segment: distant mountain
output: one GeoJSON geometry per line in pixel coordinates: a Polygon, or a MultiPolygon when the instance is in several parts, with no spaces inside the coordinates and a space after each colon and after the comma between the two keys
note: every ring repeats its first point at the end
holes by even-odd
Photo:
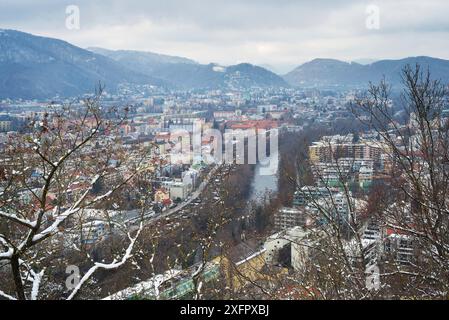
{"type": "Polygon", "coordinates": [[[289,86],[282,78],[263,68],[246,64],[227,67],[222,67],[214,64],[202,65],[190,59],[147,52],[127,51],[113,51],[99,48],[83,49],[61,40],[37,36],[13,30],[0,30],[0,99],[8,98],[37,99],[48,99],[56,96],[65,97],[79,96],[93,91],[96,85],[100,82],[106,86],[106,91],[115,92],[120,84],[143,84],[185,89],[230,88],[238,89],[256,87],[289,86]]]}
{"type": "Polygon", "coordinates": [[[330,59],[316,59],[312,61],[304,64],[300,66],[284,76],[284,79],[292,85],[312,87],[324,87],[337,85],[350,85],[359,84],[364,81],[363,69],[363,65],[352,63],[343,62],[338,60],[330,59]]]}
{"type": "Polygon", "coordinates": [[[288,85],[281,77],[266,69],[245,63],[227,67],[220,66],[216,64],[199,64],[192,60],[185,58],[163,55],[148,52],[130,51],[117,51],[95,48],[90,48],[93,52],[104,55],[110,58],[132,70],[161,79],[180,89],[203,89],[234,88],[239,89],[253,87],[280,87],[288,85]]]}
{"type": "Polygon", "coordinates": [[[227,67],[225,73],[225,81],[228,86],[245,87],[287,87],[289,86],[281,77],[270,71],[261,67],[246,63],[236,65],[227,67]]]}
{"type": "Polygon", "coordinates": [[[99,81],[106,85],[107,91],[114,91],[120,83],[129,83],[162,85],[163,81],[133,71],[111,59],[80,48],[60,40],[36,36],[13,30],[0,30],[0,98],[46,99],[56,96],[76,96],[93,91],[99,81]]]}
{"type": "Polygon", "coordinates": [[[263,68],[245,63],[226,67],[215,64],[201,65],[176,64],[162,67],[156,70],[154,75],[172,84],[178,88],[185,89],[245,89],[252,88],[285,87],[289,86],[281,77],[263,68]]]}
{"type": "Polygon", "coordinates": [[[281,77],[263,68],[246,63],[226,67],[215,64],[201,65],[175,64],[168,66],[164,66],[155,70],[154,75],[172,84],[178,88],[187,89],[246,89],[251,88],[286,87],[290,86],[281,77]]]}
{"type": "Polygon", "coordinates": [[[178,89],[240,89],[296,86],[341,89],[366,87],[370,81],[377,82],[384,76],[394,86],[400,85],[400,71],[407,64],[414,65],[418,63],[424,68],[429,68],[434,78],[449,82],[449,61],[428,57],[412,57],[399,60],[383,60],[365,65],[353,62],[349,63],[331,59],[316,59],[300,66],[282,77],[264,68],[246,63],[230,66],[222,66],[215,64],[200,64],[187,58],[135,51],[115,51],[98,48],[83,49],[60,40],[36,36],[18,31],[0,29],[0,98],[47,99],[57,96],[66,97],[79,96],[93,91],[98,82],[105,84],[108,92],[114,92],[120,84],[146,84],[178,89]]]}
{"type": "Polygon", "coordinates": [[[292,85],[306,87],[339,88],[363,88],[368,86],[369,82],[378,82],[384,77],[392,85],[396,87],[401,85],[401,70],[408,64],[412,66],[419,63],[423,69],[429,68],[431,74],[434,79],[440,79],[445,82],[449,82],[449,61],[430,57],[420,56],[422,57],[411,57],[399,60],[382,60],[366,65],[355,63],[349,63],[331,59],[316,59],[298,67],[284,76],[285,80],[292,85]]]}
{"type": "Polygon", "coordinates": [[[187,58],[166,55],[150,52],[146,52],[126,50],[119,50],[115,51],[96,47],[91,47],[86,49],[93,52],[110,58],[118,62],[132,70],[149,74],[154,73],[154,71],[164,65],[179,64],[197,64],[197,62],[187,58]]]}

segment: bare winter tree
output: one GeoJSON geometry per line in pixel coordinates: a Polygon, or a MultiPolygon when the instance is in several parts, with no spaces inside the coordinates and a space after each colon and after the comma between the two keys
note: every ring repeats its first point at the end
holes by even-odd
{"type": "Polygon", "coordinates": [[[120,200],[124,188],[135,183],[143,173],[153,172],[154,167],[151,152],[142,148],[129,149],[119,141],[119,127],[125,120],[116,109],[103,110],[101,106],[101,91],[94,96],[84,99],[81,104],[73,104],[66,106],[50,106],[47,112],[31,120],[25,134],[18,134],[11,138],[1,154],[0,165],[0,265],[1,280],[0,297],[11,299],[67,298],[72,300],[79,294],[82,287],[92,279],[92,275],[98,270],[116,269],[125,264],[132,256],[132,250],[142,227],[140,220],[145,204],[146,194],[135,192],[135,197],[141,205],[134,216],[121,215],[120,200]],[[120,237],[125,239],[99,261],[90,255],[88,248],[93,246],[92,242],[111,237],[120,237]],[[84,275],[65,289],[65,269],[70,263],[85,271],[84,275]]]}
{"type": "Polygon", "coordinates": [[[391,88],[384,82],[377,86],[371,86],[369,99],[364,99],[358,103],[362,121],[367,121],[382,138],[389,147],[394,174],[388,185],[391,194],[388,205],[383,206],[378,213],[384,227],[394,233],[401,235],[401,240],[412,254],[399,256],[393,251],[385,269],[384,279],[393,287],[392,295],[432,298],[447,298],[449,281],[448,256],[449,245],[448,230],[448,203],[449,173],[448,169],[449,151],[449,123],[443,112],[448,105],[448,94],[447,85],[432,79],[430,72],[418,66],[407,66],[402,73],[405,90],[402,96],[402,112],[409,119],[408,123],[400,123],[389,101],[391,88]]]}
{"type": "MultiPolygon", "coordinates": [[[[367,253],[363,245],[362,236],[363,228],[368,222],[359,215],[365,205],[364,196],[359,200],[355,199],[352,179],[355,166],[354,160],[343,158],[338,149],[329,142],[322,148],[327,148],[327,159],[322,159],[318,164],[308,160],[307,146],[312,143],[313,139],[317,139],[325,133],[320,129],[321,135],[312,127],[297,135],[297,146],[292,142],[288,143],[288,148],[284,149],[282,163],[286,164],[288,168],[281,168],[281,183],[290,185],[291,189],[296,190],[296,196],[301,196],[304,203],[299,207],[308,222],[302,225],[302,235],[292,236],[285,231],[280,232],[277,236],[281,241],[285,240],[291,243],[291,264],[293,264],[293,255],[300,257],[294,267],[295,271],[285,275],[281,273],[275,277],[277,285],[271,288],[271,298],[322,299],[357,299],[370,297],[374,294],[366,288],[366,260],[367,253]],[[326,171],[332,172],[333,184],[329,180],[329,175],[325,175],[326,171]]],[[[287,205],[292,204],[290,199],[287,205]]],[[[327,131],[328,135],[333,132],[327,131]]]]}
{"type": "Polygon", "coordinates": [[[448,274],[448,201],[448,120],[443,111],[448,107],[447,86],[431,78],[430,72],[423,72],[419,66],[413,67],[407,66],[402,72],[404,88],[400,110],[392,105],[391,89],[384,80],[378,85],[371,85],[366,97],[359,100],[352,109],[364,128],[368,128],[378,136],[378,144],[386,156],[385,161],[390,164],[388,170],[377,176],[378,180],[369,192],[360,192],[356,195],[350,185],[352,164],[339,161],[340,156],[330,143],[328,161],[338,181],[338,190],[330,186],[322,170],[313,164],[305,162],[303,158],[297,160],[293,175],[291,169],[283,180],[289,180],[308,202],[305,211],[315,220],[324,222],[303,227],[306,235],[300,239],[293,239],[284,235],[301,251],[306,251],[300,268],[288,276],[280,277],[281,288],[300,288],[302,292],[307,289],[306,297],[326,299],[415,298],[447,298],[448,274]],[[370,286],[368,282],[370,275],[369,270],[374,265],[378,270],[377,279],[381,281],[375,286],[370,286]],[[372,226],[380,232],[378,241],[366,240],[364,234],[372,226]],[[311,196],[317,186],[321,186],[321,196],[317,198],[311,196]],[[300,177],[307,177],[311,170],[314,174],[314,182],[306,181],[300,177]],[[338,213],[343,202],[347,208],[344,218],[338,213]],[[404,124],[403,118],[409,119],[404,124]]]}

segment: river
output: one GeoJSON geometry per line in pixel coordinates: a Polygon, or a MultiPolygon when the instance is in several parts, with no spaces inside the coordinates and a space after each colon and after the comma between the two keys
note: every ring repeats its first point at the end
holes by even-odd
{"type": "Polygon", "coordinates": [[[272,193],[276,193],[278,190],[278,153],[275,153],[269,157],[270,163],[274,164],[273,170],[269,170],[260,163],[256,164],[255,173],[251,187],[251,194],[249,200],[251,202],[262,203],[264,196],[267,192],[272,193]]]}

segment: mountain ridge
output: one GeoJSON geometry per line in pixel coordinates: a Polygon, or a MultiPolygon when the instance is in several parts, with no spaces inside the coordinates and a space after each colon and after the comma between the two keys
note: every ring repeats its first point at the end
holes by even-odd
{"type": "Polygon", "coordinates": [[[314,59],[299,66],[282,77],[293,86],[312,87],[339,88],[366,88],[370,82],[379,82],[385,77],[386,81],[394,87],[401,86],[401,70],[407,65],[412,65],[419,64],[424,69],[429,68],[431,74],[434,79],[440,79],[445,82],[449,82],[449,60],[425,56],[418,56],[399,59],[389,59],[379,60],[369,64],[364,65],[354,62],[346,62],[334,59],[330,59],[322,58],[314,59]]]}
{"type": "Polygon", "coordinates": [[[142,61],[147,63],[154,64],[169,64],[176,63],[195,64],[199,63],[189,58],[164,54],[149,51],[127,50],[112,50],[99,47],[89,47],[85,49],[97,54],[101,54],[119,62],[122,60],[126,64],[126,56],[129,55],[133,56],[134,59],[142,61]]]}
{"type": "Polygon", "coordinates": [[[106,85],[107,90],[115,91],[120,83],[150,83],[156,85],[163,85],[163,81],[131,71],[109,58],[96,54],[73,45],[63,40],[33,35],[15,30],[3,30],[0,34],[0,72],[2,76],[0,80],[0,97],[7,98],[40,99],[58,96],[77,96],[92,91],[99,82],[106,85]]]}
{"type": "Polygon", "coordinates": [[[107,91],[114,92],[123,84],[151,85],[173,89],[189,90],[204,89],[224,89],[237,90],[253,88],[287,87],[292,86],[303,87],[343,89],[354,88],[366,88],[370,82],[379,82],[383,77],[394,86],[400,85],[401,79],[400,71],[406,65],[420,64],[425,69],[429,68],[433,77],[449,83],[449,60],[425,56],[409,57],[401,59],[384,59],[366,65],[355,62],[348,62],[327,58],[318,58],[300,65],[285,75],[280,76],[262,67],[248,63],[226,66],[213,63],[201,64],[191,59],[149,52],[130,50],[112,50],[97,48],[83,49],[63,40],[39,36],[10,29],[0,29],[0,98],[23,99],[47,99],[55,97],[73,97],[92,92],[96,85],[100,82],[106,86],[107,91]]]}
{"type": "Polygon", "coordinates": [[[56,97],[73,97],[92,92],[99,82],[105,85],[108,92],[117,92],[121,84],[150,85],[174,89],[246,89],[252,87],[286,87],[290,86],[280,76],[260,67],[243,64],[234,66],[222,67],[214,64],[202,65],[190,59],[147,52],[124,50],[116,52],[104,49],[96,49],[96,51],[102,50],[102,54],[83,49],[63,40],[34,35],[16,30],[2,29],[0,35],[0,99],[8,98],[13,99],[50,99],[56,97]]]}
{"type": "Polygon", "coordinates": [[[162,55],[165,59],[176,60],[168,62],[164,61],[157,63],[153,62],[155,53],[150,52],[119,50],[115,51],[106,49],[98,49],[92,49],[96,52],[101,53],[135,71],[145,72],[144,73],[161,79],[180,89],[202,89],[225,88],[266,87],[274,86],[277,87],[288,87],[289,85],[278,75],[264,68],[248,63],[241,63],[236,65],[226,66],[222,66],[214,63],[204,64],[197,63],[190,59],[172,56],[162,55]]]}

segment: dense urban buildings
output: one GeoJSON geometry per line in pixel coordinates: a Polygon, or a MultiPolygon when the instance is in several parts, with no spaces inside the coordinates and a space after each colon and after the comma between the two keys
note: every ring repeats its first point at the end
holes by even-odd
{"type": "MultiPolygon", "coordinates": [[[[297,62],[282,73],[274,65],[247,63],[235,58],[234,41],[229,40],[248,25],[258,24],[267,11],[263,11],[253,22],[247,9],[268,4],[248,4],[241,12],[230,6],[235,25],[230,34],[209,27],[212,36],[202,37],[200,31],[223,20],[212,19],[200,27],[198,14],[220,15],[222,10],[199,10],[194,6],[187,8],[175,1],[185,16],[195,11],[195,23],[168,28],[163,14],[145,23],[146,10],[142,10],[132,32],[126,27],[127,18],[102,34],[106,38],[97,45],[109,44],[120,51],[91,46],[98,35],[87,22],[92,38],[86,38],[82,26],[76,26],[79,5],[67,6],[69,29],[90,43],[84,46],[11,29],[0,6],[0,300],[256,300],[386,300],[447,299],[449,295],[449,150],[449,60],[415,54],[388,53],[405,58],[362,63],[319,58],[303,63],[297,62]],[[140,38],[138,46],[157,45],[176,51],[175,34],[189,31],[184,50],[198,56],[200,60],[136,50],[125,46],[150,26],[155,34],[165,29],[164,41],[140,38]],[[215,52],[222,62],[212,64],[203,57],[209,47],[202,42],[214,37],[215,52]],[[248,20],[238,19],[243,11],[248,20]]],[[[242,55],[287,62],[299,50],[284,52],[290,42],[251,42],[248,38],[238,44],[242,55]]],[[[290,12],[283,11],[286,22],[262,19],[267,35],[290,31],[290,12]]],[[[377,53],[367,43],[358,36],[353,46],[377,53]]],[[[323,47],[340,52],[346,41],[335,41],[323,47]]],[[[314,50],[323,39],[305,43],[304,50],[314,50]]],[[[344,20],[330,14],[337,21],[359,21],[349,15],[344,20]]],[[[97,11],[86,12],[86,18],[100,15],[97,11]]],[[[116,2],[113,7],[129,10],[116,2]]]]}

